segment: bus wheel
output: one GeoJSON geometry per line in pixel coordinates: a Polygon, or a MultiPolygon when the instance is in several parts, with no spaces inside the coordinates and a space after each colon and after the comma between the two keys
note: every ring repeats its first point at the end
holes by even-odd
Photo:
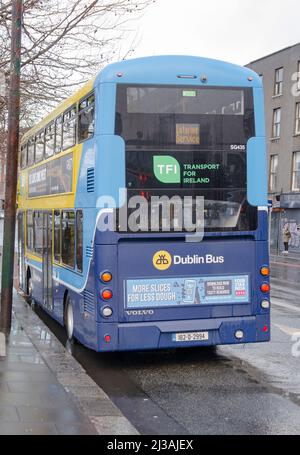
{"type": "Polygon", "coordinates": [[[33,286],[32,279],[30,275],[31,274],[28,274],[27,283],[27,299],[29,303],[32,301],[32,296],[33,286]]]}
{"type": "Polygon", "coordinates": [[[74,341],[74,334],[73,336],[74,330],[74,319],[73,308],[71,300],[69,296],[68,295],[66,299],[65,312],[65,324],[67,336],[68,341],[74,341]]]}

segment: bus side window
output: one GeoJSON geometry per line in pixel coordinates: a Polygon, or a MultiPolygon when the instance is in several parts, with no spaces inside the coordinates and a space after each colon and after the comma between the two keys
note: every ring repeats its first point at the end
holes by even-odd
{"type": "Polygon", "coordinates": [[[61,152],[62,148],[62,116],[61,116],[57,118],[55,122],[55,152],[56,154],[61,152]]]}
{"type": "Polygon", "coordinates": [[[91,95],[79,103],[79,114],[78,125],[79,129],[78,134],[78,141],[81,142],[88,139],[92,137],[94,133],[95,119],[95,99],[94,95],[91,95]]]}
{"type": "Polygon", "coordinates": [[[54,211],[54,260],[58,262],[61,262],[61,216],[60,211],[54,211]]]}
{"type": "Polygon", "coordinates": [[[62,252],[62,263],[74,269],[75,263],[75,213],[72,211],[63,211],[62,214],[61,226],[62,230],[61,242],[62,252]]]}
{"type": "Polygon", "coordinates": [[[43,131],[36,135],[35,154],[35,162],[37,163],[43,160],[44,156],[44,131],[43,131]]]}
{"type": "Polygon", "coordinates": [[[33,238],[34,248],[33,248],[35,253],[39,255],[42,255],[43,251],[43,213],[41,212],[35,211],[34,214],[33,224],[34,228],[33,238]]]}
{"type": "Polygon", "coordinates": [[[65,150],[75,145],[76,141],[76,117],[77,113],[76,111],[76,107],[73,107],[63,115],[63,135],[62,142],[63,150],[65,150]]]}
{"type": "Polygon", "coordinates": [[[45,157],[47,158],[53,156],[55,147],[55,128],[54,123],[53,123],[48,126],[47,127],[45,131],[45,157]]]}
{"type": "Polygon", "coordinates": [[[76,213],[76,263],[78,271],[82,272],[83,268],[83,214],[82,210],[78,210],[76,213]]]}
{"type": "Polygon", "coordinates": [[[26,167],[27,163],[27,143],[25,144],[21,147],[21,160],[20,165],[21,169],[24,169],[26,167]]]}
{"type": "Polygon", "coordinates": [[[32,166],[34,163],[34,150],[35,142],[34,138],[31,138],[28,142],[27,162],[28,167],[29,166],[32,166]]]}
{"type": "Polygon", "coordinates": [[[27,242],[26,241],[27,248],[28,250],[33,251],[34,243],[34,236],[33,217],[33,212],[31,211],[27,211],[26,222],[27,220],[27,230],[26,228],[27,236],[26,234],[27,242]]]}

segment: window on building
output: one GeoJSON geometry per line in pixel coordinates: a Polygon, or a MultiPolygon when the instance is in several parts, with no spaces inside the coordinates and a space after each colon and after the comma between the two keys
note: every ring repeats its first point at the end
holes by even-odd
{"type": "Polygon", "coordinates": [[[43,251],[43,212],[34,211],[36,212],[34,212],[33,225],[34,225],[33,242],[34,246],[33,247],[34,252],[39,255],[42,255],[43,251]]]}
{"type": "Polygon", "coordinates": [[[277,180],[278,162],[278,155],[272,155],[270,161],[270,179],[269,186],[270,192],[275,192],[277,187],[277,180]]]}
{"type": "Polygon", "coordinates": [[[27,164],[28,166],[32,166],[34,163],[34,154],[35,144],[35,140],[36,139],[32,138],[28,141],[28,147],[27,160],[27,164]]]}
{"type": "Polygon", "coordinates": [[[295,122],[295,134],[300,134],[300,102],[298,103],[296,103],[296,107],[295,122]]]}
{"type": "Polygon", "coordinates": [[[70,267],[74,268],[75,264],[75,211],[63,211],[61,221],[61,257],[62,263],[70,267]]]}
{"type": "Polygon", "coordinates": [[[45,157],[47,158],[53,156],[55,148],[55,126],[53,122],[52,124],[48,125],[45,130],[45,157]]]}
{"type": "Polygon", "coordinates": [[[57,153],[61,152],[62,148],[62,115],[55,120],[55,153],[57,153]]]}
{"type": "Polygon", "coordinates": [[[44,156],[44,132],[40,132],[40,133],[36,135],[35,146],[35,162],[37,163],[43,160],[44,156]]]}
{"type": "Polygon", "coordinates": [[[27,144],[24,144],[21,148],[21,160],[20,164],[22,170],[23,169],[26,167],[27,163],[27,144]]]}
{"type": "Polygon", "coordinates": [[[275,96],[282,95],[283,89],[283,67],[280,68],[275,70],[275,79],[274,94],[275,96]]]}
{"type": "Polygon", "coordinates": [[[300,91],[300,61],[298,61],[297,70],[297,90],[300,91]]]}
{"type": "Polygon", "coordinates": [[[94,133],[94,129],[95,107],[95,99],[94,95],[90,95],[79,103],[79,121],[78,123],[79,127],[78,138],[79,142],[83,141],[92,137],[94,133]]]}
{"type": "Polygon", "coordinates": [[[295,152],[293,155],[293,170],[292,187],[292,191],[300,191],[300,152],[295,152]]]}
{"type": "Polygon", "coordinates": [[[76,107],[73,107],[63,115],[63,137],[62,142],[63,146],[63,150],[65,150],[75,145],[76,141],[76,107]]]}
{"type": "Polygon", "coordinates": [[[79,209],[76,213],[76,263],[78,271],[82,271],[83,267],[83,212],[79,209]]]}
{"type": "Polygon", "coordinates": [[[33,251],[34,245],[34,229],[33,216],[33,212],[31,211],[27,211],[27,227],[26,232],[27,232],[26,236],[27,240],[26,245],[27,243],[27,249],[31,251],[33,251]]]}
{"type": "Polygon", "coordinates": [[[276,108],[278,109],[274,109],[273,114],[273,126],[272,130],[273,138],[280,138],[281,128],[281,108],[276,108]]]}
{"type": "Polygon", "coordinates": [[[54,260],[60,263],[61,259],[61,216],[60,211],[54,211],[54,260]]]}

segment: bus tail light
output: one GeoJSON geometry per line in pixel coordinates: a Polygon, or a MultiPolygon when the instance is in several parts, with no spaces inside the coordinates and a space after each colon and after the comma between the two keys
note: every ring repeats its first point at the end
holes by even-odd
{"type": "Polygon", "coordinates": [[[109,336],[108,334],[104,336],[104,339],[106,343],[110,343],[111,339],[110,334],[109,336]]]}
{"type": "Polygon", "coordinates": [[[108,290],[103,290],[101,294],[102,298],[105,300],[109,300],[111,299],[113,295],[112,291],[107,289],[108,290]]]}
{"type": "Polygon", "coordinates": [[[268,325],[265,325],[263,328],[263,332],[266,333],[270,332],[269,331],[269,329],[268,325]]]}
{"type": "Polygon", "coordinates": [[[260,271],[261,275],[265,277],[269,277],[270,275],[270,271],[269,267],[265,266],[263,267],[262,267],[260,271]]]}
{"type": "Polygon", "coordinates": [[[270,291],[270,285],[267,283],[263,283],[261,286],[261,291],[264,293],[269,293],[270,291]]]}

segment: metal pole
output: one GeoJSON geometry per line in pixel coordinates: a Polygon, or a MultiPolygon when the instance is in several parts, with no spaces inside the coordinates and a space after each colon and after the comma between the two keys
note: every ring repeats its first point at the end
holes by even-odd
{"type": "Polygon", "coordinates": [[[5,196],[4,219],[3,253],[2,266],[1,307],[0,327],[4,332],[9,333],[11,328],[14,261],[15,232],[16,220],[16,198],[19,132],[20,94],[20,73],[21,51],[22,2],[23,0],[12,0],[11,55],[10,84],[9,92],[8,109],[8,132],[7,143],[6,166],[5,196]]]}

